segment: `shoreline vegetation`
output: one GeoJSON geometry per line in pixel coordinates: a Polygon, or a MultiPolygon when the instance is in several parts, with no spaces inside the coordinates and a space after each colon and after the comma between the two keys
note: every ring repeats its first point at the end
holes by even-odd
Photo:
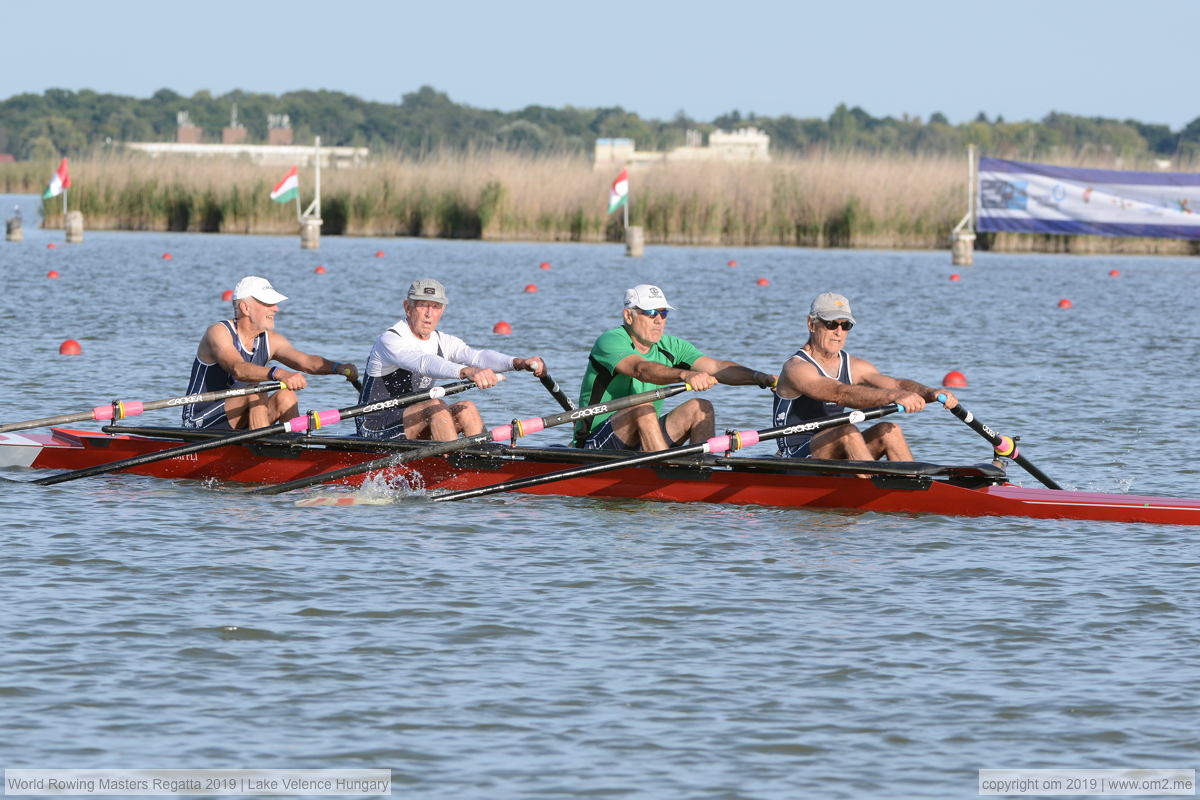
{"type": "MultiPolygon", "coordinates": [[[[826,152],[804,155],[778,155],[766,164],[696,163],[631,169],[630,224],[643,226],[646,244],[914,249],[948,249],[950,232],[966,212],[966,159],[961,156],[826,152]]],[[[471,152],[443,151],[417,159],[381,158],[364,167],[322,170],[322,235],[403,236],[511,241],[623,242],[620,213],[605,214],[609,186],[619,168],[596,170],[588,158],[564,154],[522,154],[496,149],[471,152]]],[[[116,156],[71,161],[70,208],[83,212],[86,229],[298,235],[295,206],[272,203],[268,194],[287,168],[258,166],[249,162],[116,156]]],[[[986,234],[979,237],[976,249],[1011,252],[1198,254],[1200,243],[1180,240],[986,234]]],[[[39,161],[0,165],[0,193],[41,193],[56,164],[39,161]]],[[[43,202],[43,228],[63,228],[60,198],[43,202]]],[[[300,171],[302,206],[312,201],[312,168],[300,171]]],[[[1054,162],[1113,168],[1115,164],[1060,158],[1054,162]]]]}

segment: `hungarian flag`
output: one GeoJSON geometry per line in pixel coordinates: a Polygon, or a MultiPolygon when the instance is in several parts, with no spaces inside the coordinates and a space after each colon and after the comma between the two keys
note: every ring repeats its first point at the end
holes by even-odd
{"type": "Polygon", "coordinates": [[[623,169],[612,184],[610,192],[610,199],[607,213],[611,213],[626,204],[628,200],[629,187],[627,169],[623,169]]]}
{"type": "Polygon", "coordinates": [[[298,178],[297,169],[294,165],[291,169],[274,188],[270,195],[270,199],[278,203],[286,203],[295,200],[298,196],[298,178]]]}
{"type": "Polygon", "coordinates": [[[43,195],[43,199],[48,199],[62,194],[71,184],[68,169],[68,158],[63,158],[43,195]]]}

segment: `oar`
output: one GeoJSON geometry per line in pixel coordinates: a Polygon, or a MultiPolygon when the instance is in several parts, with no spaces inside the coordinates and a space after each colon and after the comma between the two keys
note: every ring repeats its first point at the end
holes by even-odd
{"type": "Polygon", "coordinates": [[[175,407],[239,397],[260,392],[276,390],[287,387],[282,382],[270,381],[255,385],[152,401],[126,401],[116,400],[110,405],[98,406],[87,412],[82,412],[0,425],[0,433],[91,420],[119,420],[153,410],[169,407],[175,407]]]}
{"type": "Polygon", "coordinates": [[[341,363],[336,363],[335,366],[334,373],[344,376],[361,395],[362,389],[362,384],[358,379],[351,377],[348,367],[349,365],[341,363]]]}
{"type": "MultiPolygon", "coordinates": [[[[1047,476],[1026,458],[1020,454],[1017,446],[1012,438],[998,434],[975,418],[973,414],[960,404],[948,410],[954,415],[992,444],[996,455],[1013,460],[1021,466],[1030,474],[1050,489],[1061,490],[1061,486],[1047,476]]],[[[948,397],[944,394],[938,394],[937,399],[944,405],[948,397]]]]}
{"type": "Polygon", "coordinates": [[[514,420],[512,424],[499,426],[482,433],[417,448],[398,455],[391,455],[363,463],[279,484],[260,487],[250,490],[247,494],[274,495],[398,465],[408,461],[441,455],[488,442],[505,442],[557,425],[670,397],[691,388],[684,384],[676,384],[581,409],[569,410],[546,417],[514,420]]]}
{"type": "Polygon", "coordinates": [[[632,456],[627,458],[587,465],[473,489],[452,492],[432,498],[434,502],[454,501],[535,486],[694,454],[723,453],[753,445],[760,442],[800,433],[813,433],[843,424],[855,424],[874,419],[902,410],[901,405],[894,404],[863,410],[857,410],[800,424],[757,431],[748,430],[711,438],[701,443],[676,447],[632,456]]]}
{"type": "Polygon", "coordinates": [[[542,384],[563,409],[569,411],[576,410],[577,406],[561,389],[558,384],[549,373],[544,371],[542,375],[539,379],[542,384]]]}
{"type": "Polygon", "coordinates": [[[169,449],[38,479],[31,482],[40,485],[52,485],[77,479],[133,467],[277,434],[291,432],[302,432],[310,428],[315,429],[360,415],[408,405],[423,400],[437,398],[463,391],[475,386],[474,382],[465,380],[456,383],[433,387],[428,390],[373,403],[338,409],[314,412],[266,427],[240,432],[210,440],[192,443],[169,449]]]}

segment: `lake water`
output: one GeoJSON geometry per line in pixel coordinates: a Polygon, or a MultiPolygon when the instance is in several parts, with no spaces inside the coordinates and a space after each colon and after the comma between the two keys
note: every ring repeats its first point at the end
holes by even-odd
{"type": "MultiPolygon", "coordinates": [[[[449,505],[398,494],[390,505],[297,509],[293,496],[241,497],[196,484],[117,475],[43,488],[5,483],[0,496],[0,699],[0,765],[33,768],[391,768],[396,796],[427,798],[822,798],[975,797],[979,768],[1196,767],[1198,762],[1200,541],[1194,528],[1057,521],[923,517],[503,495],[449,505]]],[[[803,341],[803,313],[820,290],[847,293],[858,319],[849,348],[889,373],[936,384],[952,368],[970,379],[961,401],[991,426],[1022,437],[1022,452],[1067,488],[1200,496],[1194,442],[1200,321],[1196,259],[978,254],[973,268],[951,268],[948,253],[650,247],[642,260],[609,246],[325,238],[318,253],[300,251],[297,238],[98,233],[67,247],[60,232],[27,228],[23,244],[1,243],[0,422],[77,411],[117,398],[149,400],[181,394],[200,333],[229,310],[219,295],[245,274],[267,275],[288,297],[277,325],[299,348],[362,364],[376,335],[400,316],[403,291],[413,277],[437,276],[452,298],[442,327],[478,345],[546,358],[554,376],[575,395],[592,339],[618,321],[623,288],[657,282],[678,309],[668,327],[710,354],[774,372],[803,341]],[[82,343],[81,358],[56,354],[67,337],[82,343]],[[500,319],[512,323],[513,336],[490,334],[500,319]]],[[[918,458],[969,463],[987,460],[989,445],[946,412],[936,408],[902,420],[918,458]]],[[[523,372],[490,393],[472,392],[489,425],[558,410],[535,379],[523,372]]],[[[712,389],[720,427],[769,427],[768,396],[745,386],[712,389]]],[[[307,409],[352,405],[353,390],[333,377],[316,377],[302,398],[307,409]]],[[[174,424],[165,410],[139,418],[149,424],[174,424]]],[[[562,443],[567,434],[547,430],[536,443],[562,443]]],[[[1014,466],[1017,483],[1036,483],[1014,466]]]]}

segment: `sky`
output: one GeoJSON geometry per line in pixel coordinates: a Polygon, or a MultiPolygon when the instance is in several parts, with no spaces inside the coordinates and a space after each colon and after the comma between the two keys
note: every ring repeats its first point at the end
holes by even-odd
{"type": "Polygon", "coordinates": [[[680,111],[703,122],[733,110],[767,116],[827,117],[840,102],[878,116],[928,116],[941,111],[953,124],[971,120],[980,112],[1010,121],[1040,119],[1052,111],[1165,124],[1176,130],[1200,116],[1200,97],[1190,65],[1200,18],[1200,1],[1006,0],[1002,3],[874,0],[709,0],[584,3],[567,0],[452,1],[204,0],[197,2],[61,0],[53,4],[0,3],[0,99],[54,87],[146,97],[165,87],[187,96],[201,89],[220,94],[234,89],[275,94],[301,89],[334,89],[370,100],[399,103],[403,95],[427,84],[472,107],[512,111],[528,106],[623,107],[646,118],[671,119],[680,111]]]}

